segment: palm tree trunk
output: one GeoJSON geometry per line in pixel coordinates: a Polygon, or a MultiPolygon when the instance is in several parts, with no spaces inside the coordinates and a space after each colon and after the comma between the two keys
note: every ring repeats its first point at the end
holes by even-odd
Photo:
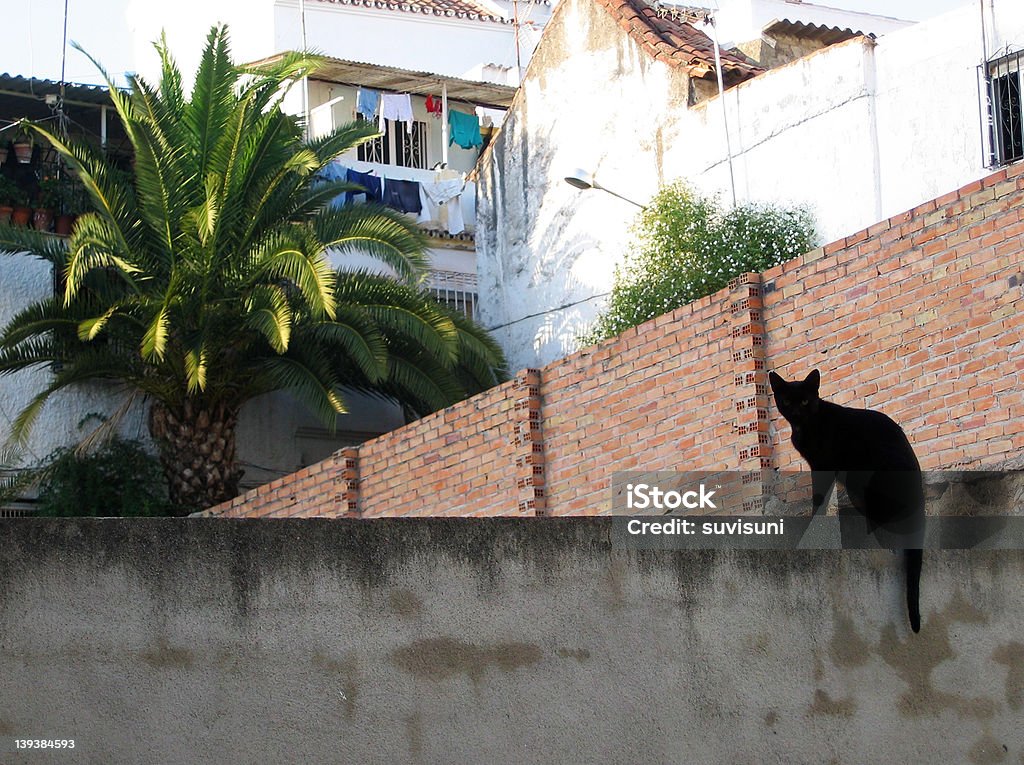
{"type": "Polygon", "coordinates": [[[170,499],[178,506],[183,514],[202,510],[235,497],[238,493],[238,484],[243,472],[236,464],[236,440],[235,431],[238,415],[237,409],[221,404],[211,406],[201,401],[188,398],[183,405],[173,410],[161,402],[154,402],[150,409],[149,431],[159,445],[161,461],[168,484],[170,499]]]}

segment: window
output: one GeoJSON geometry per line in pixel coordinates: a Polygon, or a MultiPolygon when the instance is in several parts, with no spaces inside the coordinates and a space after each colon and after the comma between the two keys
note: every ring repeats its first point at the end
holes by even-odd
{"type": "Polygon", "coordinates": [[[1024,51],[1000,57],[988,63],[987,78],[989,161],[990,166],[1004,165],[1024,158],[1024,117],[1021,98],[1021,61],[1024,51]]]}
{"type": "Polygon", "coordinates": [[[477,283],[475,274],[459,272],[432,270],[429,277],[429,288],[434,297],[441,303],[464,314],[471,319],[475,317],[477,283]]]}
{"type": "MultiPolygon", "coordinates": [[[[385,135],[360,145],[357,150],[357,156],[360,161],[388,164],[411,168],[428,169],[427,146],[427,126],[425,122],[413,121],[411,132],[407,128],[406,123],[385,120],[385,135]]],[[[358,121],[364,121],[363,115],[357,115],[358,121]]]]}

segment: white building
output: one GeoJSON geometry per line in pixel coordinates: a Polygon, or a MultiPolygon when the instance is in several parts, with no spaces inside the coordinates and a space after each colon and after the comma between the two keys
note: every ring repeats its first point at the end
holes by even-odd
{"type": "Polygon", "coordinates": [[[235,60],[256,61],[283,51],[302,49],[303,30],[308,48],[332,57],[472,80],[482,80],[518,85],[517,62],[526,67],[551,11],[551,0],[426,0],[408,3],[391,0],[182,0],[172,5],[155,4],[146,0],[124,0],[139,72],[155,75],[150,43],[164,32],[184,71],[193,71],[207,33],[214,23],[229,24],[235,60]]]}
{"type": "MultiPolygon", "coordinates": [[[[978,3],[909,27],[875,17],[839,20],[847,29],[799,16],[815,7],[805,3],[770,3],[788,10],[783,19],[763,13],[745,28],[763,34],[740,48],[751,51],[788,35],[821,49],[757,75],[727,79],[724,102],[729,141],[727,145],[722,100],[699,66],[708,66],[708,45],[681,64],[664,55],[653,58],[641,37],[623,27],[621,8],[635,0],[564,0],[552,17],[501,132],[482,160],[478,206],[478,261],[483,325],[493,328],[515,367],[538,366],[576,350],[576,338],[596,316],[629,243],[635,208],[605,193],[575,190],[562,180],[577,166],[595,172],[602,184],[628,197],[645,201],[661,186],[680,177],[729,201],[731,164],[737,200],[807,205],[815,215],[822,243],[837,239],[986,175],[1000,158],[1011,161],[1022,154],[1018,61],[1014,56],[992,65],[997,121],[1004,125],[990,136],[983,63],[1024,48],[1024,7],[1008,0],[985,3],[984,29],[978,3]],[[856,33],[876,29],[900,27],[873,37],[856,33]]],[[[680,38],[669,30],[662,38],[678,44],[680,38]]]]}

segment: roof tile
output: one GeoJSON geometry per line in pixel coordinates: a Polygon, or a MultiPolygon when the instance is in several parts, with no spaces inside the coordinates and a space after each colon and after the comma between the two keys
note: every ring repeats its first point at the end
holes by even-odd
{"type": "MultiPolygon", "coordinates": [[[[594,0],[618,20],[619,25],[651,55],[671,65],[681,67],[698,76],[714,71],[714,43],[708,36],[688,23],[673,19],[669,13],[661,13],[642,0],[594,0]]],[[[723,49],[720,53],[724,78],[732,82],[749,78],[765,70],[723,49]]]]}
{"type": "Polygon", "coordinates": [[[319,0],[322,2],[355,7],[380,8],[391,10],[452,18],[456,17],[479,21],[507,24],[513,23],[512,19],[494,15],[492,11],[470,0],[417,0],[400,3],[369,0],[319,0]]]}

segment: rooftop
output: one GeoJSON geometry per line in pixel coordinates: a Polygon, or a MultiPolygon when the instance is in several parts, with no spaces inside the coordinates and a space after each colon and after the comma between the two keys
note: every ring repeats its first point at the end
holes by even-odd
{"type": "Polygon", "coordinates": [[[860,30],[793,21],[789,19],[775,19],[764,26],[762,31],[767,35],[784,34],[818,41],[827,46],[863,35],[874,37],[874,34],[864,32],[860,30]]]}
{"type": "MultiPolygon", "coordinates": [[[[496,83],[468,80],[429,72],[408,70],[400,68],[334,58],[326,58],[326,64],[313,75],[313,79],[392,92],[439,96],[442,85],[446,86],[449,99],[497,109],[508,109],[516,92],[516,87],[496,83]]],[[[271,63],[279,59],[282,54],[276,54],[253,64],[271,63]]]]}
{"type": "MultiPolygon", "coordinates": [[[[0,77],[0,93],[12,96],[18,96],[43,101],[47,95],[59,95],[61,90],[61,83],[55,81],[2,73],[0,77]]],[[[111,104],[107,87],[71,83],[63,83],[65,101],[100,106],[111,104]]]]}
{"type": "Polygon", "coordinates": [[[510,16],[502,15],[499,9],[484,0],[477,2],[470,0],[415,0],[411,2],[395,2],[391,0],[318,0],[322,2],[361,8],[397,11],[436,17],[453,18],[504,24],[512,24],[513,20],[510,16]]]}
{"type": "MultiPolygon", "coordinates": [[[[708,36],[685,21],[670,8],[655,9],[641,0],[595,0],[598,4],[606,8],[617,21],[619,25],[653,57],[674,66],[681,67],[694,76],[702,77],[715,71],[714,43],[708,36]]],[[[723,49],[720,53],[723,67],[723,77],[729,84],[751,77],[765,70],[723,49]]]]}

